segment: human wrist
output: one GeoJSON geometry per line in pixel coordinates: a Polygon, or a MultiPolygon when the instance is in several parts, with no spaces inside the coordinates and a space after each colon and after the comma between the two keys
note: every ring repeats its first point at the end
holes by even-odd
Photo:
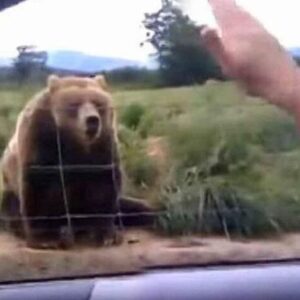
{"type": "Polygon", "coordinates": [[[270,87],[269,91],[266,96],[267,100],[272,103],[286,110],[291,113],[300,112],[300,70],[298,67],[291,71],[289,75],[285,74],[285,76],[278,76],[276,81],[270,87]]]}
{"type": "Polygon", "coordinates": [[[295,113],[293,112],[298,111],[300,112],[300,69],[297,67],[292,78],[288,89],[287,90],[286,94],[283,94],[283,100],[285,100],[287,107],[291,113],[295,113]]]}

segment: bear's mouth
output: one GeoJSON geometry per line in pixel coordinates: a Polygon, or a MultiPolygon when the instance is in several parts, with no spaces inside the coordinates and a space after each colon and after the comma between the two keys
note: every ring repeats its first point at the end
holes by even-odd
{"type": "Polygon", "coordinates": [[[86,134],[89,139],[91,139],[95,138],[98,132],[98,129],[100,128],[96,127],[90,127],[86,130],[86,134]]]}
{"type": "Polygon", "coordinates": [[[98,116],[96,116],[92,115],[92,116],[87,117],[86,122],[86,134],[89,139],[94,139],[97,134],[98,134],[100,125],[100,120],[98,116]]]}

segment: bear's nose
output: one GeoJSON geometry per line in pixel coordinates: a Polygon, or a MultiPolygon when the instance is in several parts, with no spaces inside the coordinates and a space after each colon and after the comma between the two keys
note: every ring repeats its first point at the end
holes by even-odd
{"type": "Polygon", "coordinates": [[[88,128],[97,128],[99,125],[99,118],[96,116],[91,116],[86,119],[86,123],[88,128]]]}
{"type": "Polygon", "coordinates": [[[100,121],[98,117],[96,116],[89,116],[86,120],[87,131],[88,135],[95,135],[97,133],[99,126],[100,121]]]}

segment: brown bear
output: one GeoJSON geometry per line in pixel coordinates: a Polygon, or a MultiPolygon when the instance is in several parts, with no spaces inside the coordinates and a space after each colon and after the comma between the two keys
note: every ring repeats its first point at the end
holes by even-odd
{"type": "MultiPolygon", "coordinates": [[[[25,236],[28,245],[32,247],[41,247],[47,241],[54,241],[58,246],[68,243],[78,236],[91,236],[96,241],[102,243],[115,237],[115,223],[122,220],[116,219],[117,213],[121,211],[128,213],[133,212],[152,212],[151,208],[144,203],[130,199],[121,198],[122,186],[122,175],[119,156],[116,128],[116,118],[112,99],[103,76],[97,76],[95,78],[71,77],[60,78],[52,74],[48,80],[48,86],[28,103],[18,117],[15,132],[3,154],[2,163],[3,191],[2,204],[2,212],[10,218],[9,226],[16,233],[20,233],[20,228],[24,229],[20,236],[25,236]],[[23,218],[22,227],[18,221],[18,217],[23,218]]],[[[154,222],[150,217],[130,222],[128,218],[123,220],[131,225],[137,221],[148,224],[154,222]]]]}

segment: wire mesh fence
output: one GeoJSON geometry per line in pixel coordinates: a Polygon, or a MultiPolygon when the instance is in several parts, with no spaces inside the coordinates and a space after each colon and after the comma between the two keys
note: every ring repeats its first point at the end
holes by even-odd
{"type": "Polygon", "coordinates": [[[93,231],[93,226],[95,230],[107,229],[106,220],[113,220],[116,228],[122,233],[126,228],[136,227],[145,230],[152,230],[167,234],[172,236],[174,232],[178,233],[176,221],[181,227],[185,221],[186,227],[180,229],[180,235],[188,235],[197,232],[200,234],[213,234],[217,233],[230,239],[234,236],[245,236],[247,229],[247,217],[249,217],[249,210],[240,208],[222,208],[222,210],[214,209],[207,209],[203,212],[201,211],[195,211],[193,215],[183,213],[179,215],[177,220],[173,220],[174,216],[171,211],[166,210],[146,211],[127,213],[122,212],[112,213],[71,214],[68,217],[66,214],[53,216],[35,216],[31,217],[11,216],[0,216],[0,223],[6,231],[12,231],[16,233],[24,233],[24,228],[21,226],[22,222],[40,222],[39,225],[34,227],[33,233],[46,233],[57,232],[62,229],[71,227],[73,233],[82,231],[87,234],[93,231]],[[5,225],[6,224],[14,224],[15,228],[5,225]],[[120,224],[120,219],[123,222],[120,224]]]}
{"type": "MultiPolygon", "coordinates": [[[[0,223],[18,222],[45,221],[45,222],[54,223],[57,221],[66,221],[70,232],[76,229],[76,221],[101,220],[113,219],[116,220],[116,226],[121,230],[125,230],[124,219],[131,220],[138,218],[149,217],[154,221],[149,226],[149,221],[144,224],[139,224],[139,227],[146,228],[154,228],[158,223],[163,226],[165,221],[170,219],[170,210],[152,210],[154,211],[122,212],[120,200],[121,196],[116,177],[115,170],[118,166],[116,163],[117,157],[114,156],[119,152],[113,140],[110,147],[111,153],[111,161],[106,164],[73,164],[65,163],[65,158],[63,152],[60,133],[58,128],[56,128],[56,144],[51,145],[56,148],[58,155],[58,163],[53,165],[32,165],[29,169],[32,174],[58,174],[59,182],[62,196],[61,198],[64,208],[64,213],[57,215],[14,216],[0,215],[0,223]],[[75,174],[79,177],[88,174],[110,171],[111,180],[116,196],[116,200],[117,208],[117,212],[111,213],[100,213],[96,210],[92,213],[87,214],[81,213],[73,213],[70,208],[72,201],[68,194],[65,181],[66,174],[75,174]]],[[[235,222],[235,227],[240,227],[240,218],[249,214],[249,211],[240,207],[233,207],[229,208],[223,207],[219,207],[214,209],[205,208],[205,211],[196,211],[189,216],[186,213],[178,214],[180,221],[188,223],[188,218],[196,220],[194,223],[198,226],[199,232],[203,231],[204,223],[208,220],[217,220],[218,225],[226,236],[230,238],[230,223],[235,222]]],[[[43,231],[43,228],[35,228],[36,231],[43,231]]],[[[50,227],[46,231],[56,230],[50,227]]],[[[90,228],[90,226],[80,225],[82,227],[90,228]]],[[[199,206],[201,206],[201,199],[199,199],[199,206]]],[[[117,109],[115,106],[108,109],[117,109]]],[[[164,104],[160,107],[164,109],[164,104]]],[[[170,108],[167,104],[165,108],[170,108]]],[[[189,232],[188,227],[185,232],[189,232]]],[[[100,224],[96,226],[105,226],[100,224]]]]}
{"type": "MultiPolygon", "coordinates": [[[[60,186],[62,203],[64,208],[64,213],[49,215],[36,215],[32,216],[26,215],[0,215],[0,222],[5,230],[12,230],[11,226],[6,225],[14,223],[15,227],[13,232],[24,232],[24,228],[22,224],[33,222],[41,222],[32,230],[37,233],[43,233],[56,232],[61,227],[67,227],[72,236],[74,232],[80,230],[89,230],[95,225],[98,229],[105,228],[108,224],[101,223],[89,225],[83,223],[90,221],[97,221],[114,220],[115,225],[119,230],[123,231],[128,224],[139,223],[138,227],[145,229],[154,229],[159,227],[166,231],[172,232],[176,230],[176,223],[174,226],[166,223],[177,222],[187,224],[187,228],[179,230],[183,234],[187,234],[195,232],[204,233],[209,231],[207,224],[214,222],[216,230],[230,239],[232,231],[240,232],[247,229],[243,229],[245,220],[240,220],[249,216],[249,210],[237,205],[230,207],[225,206],[218,203],[208,203],[211,207],[207,207],[206,200],[199,197],[197,209],[189,215],[185,211],[173,213],[169,208],[157,210],[153,208],[151,211],[125,212],[121,210],[121,197],[116,175],[114,170],[118,167],[114,154],[118,152],[113,148],[117,145],[111,145],[111,163],[101,165],[93,164],[64,164],[60,136],[57,129],[57,137],[58,165],[33,165],[29,167],[30,174],[56,174],[60,186]],[[73,213],[70,208],[72,201],[68,194],[64,176],[71,173],[83,178],[86,174],[106,172],[110,170],[111,182],[115,191],[116,199],[108,199],[108,201],[116,201],[116,211],[103,213],[96,211],[92,213],[73,213]],[[193,224],[192,229],[190,224],[192,219],[193,224]],[[174,215],[178,217],[176,221],[174,215]],[[133,221],[139,219],[137,223],[133,221]],[[78,221],[83,222],[80,225],[78,221]]],[[[89,199],[81,199],[86,202],[89,199]]]]}

